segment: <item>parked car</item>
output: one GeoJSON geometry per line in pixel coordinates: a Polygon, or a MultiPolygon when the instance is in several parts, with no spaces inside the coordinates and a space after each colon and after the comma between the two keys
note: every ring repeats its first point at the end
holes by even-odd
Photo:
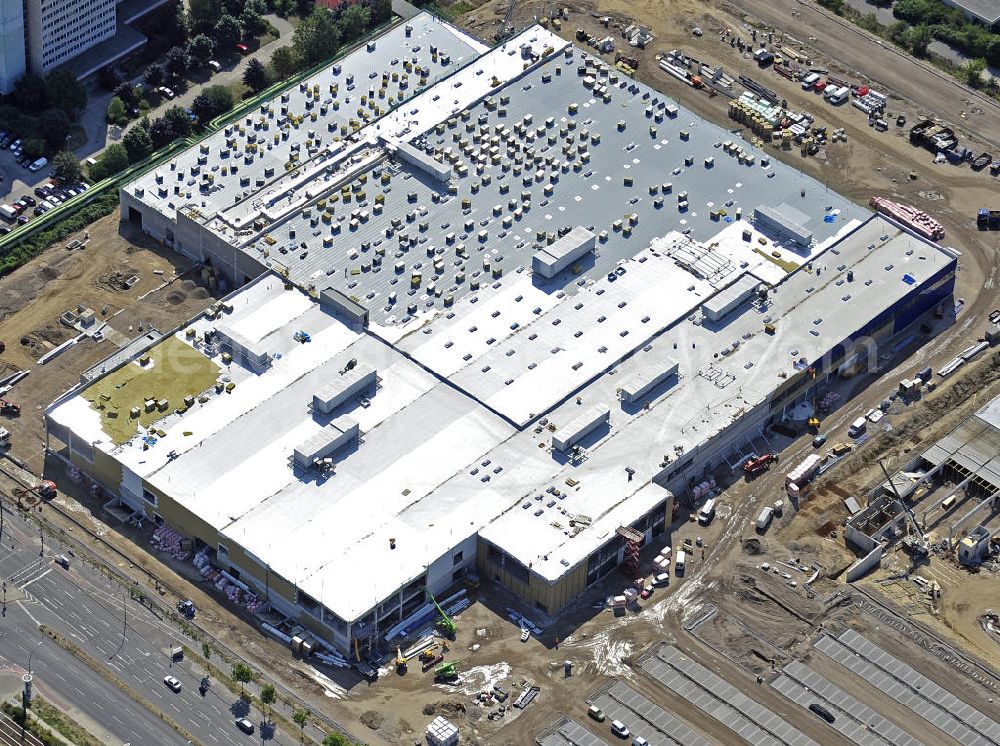
{"type": "Polygon", "coordinates": [[[247,734],[251,735],[255,732],[255,727],[252,721],[244,717],[245,718],[240,718],[235,721],[235,725],[242,731],[247,734]]]}
{"type": "Polygon", "coordinates": [[[35,188],[34,191],[35,196],[41,199],[46,199],[49,195],[51,191],[49,187],[44,185],[35,188]]]}
{"type": "Polygon", "coordinates": [[[174,98],[176,94],[169,88],[165,86],[161,86],[155,90],[169,100],[174,98]]]}
{"type": "Polygon", "coordinates": [[[648,740],[641,736],[633,736],[632,746],[649,746],[648,740]]]}
{"type": "Polygon", "coordinates": [[[588,716],[597,722],[604,722],[606,719],[606,715],[601,709],[594,705],[591,705],[588,709],[588,716]]]}
{"type": "Polygon", "coordinates": [[[20,137],[12,142],[8,146],[10,150],[16,150],[21,146],[22,142],[20,137]]]}
{"type": "Polygon", "coordinates": [[[30,218],[26,215],[21,214],[17,219],[17,223],[20,225],[23,225],[28,223],[29,219],[30,218]]]}
{"type": "Polygon", "coordinates": [[[640,597],[644,600],[650,598],[654,591],[654,586],[651,584],[647,584],[640,593],[640,597]]]}
{"type": "Polygon", "coordinates": [[[18,201],[22,201],[28,206],[34,207],[37,203],[33,196],[25,195],[18,201]]]}
{"type": "Polygon", "coordinates": [[[809,705],[810,712],[811,711],[824,719],[829,723],[833,723],[835,720],[835,716],[829,710],[819,703],[813,703],[809,705]]]}
{"type": "Polygon", "coordinates": [[[180,681],[175,677],[171,675],[166,675],[163,680],[164,684],[174,692],[179,693],[182,689],[182,685],[180,681]]]}
{"type": "Polygon", "coordinates": [[[10,145],[10,140],[8,136],[4,135],[3,137],[0,137],[0,147],[5,149],[10,145]]]}
{"type": "Polygon", "coordinates": [[[628,738],[630,734],[628,727],[625,724],[618,720],[613,720],[610,727],[613,734],[621,738],[628,738]]]}
{"type": "Polygon", "coordinates": [[[818,434],[812,439],[812,444],[814,448],[820,448],[826,443],[827,439],[827,434],[818,434]]]}
{"type": "Polygon", "coordinates": [[[236,49],[240,54],[245,55],[249,54],[250,51],[247,45],[242,43],[236,44],[236,49]]]}
{"type": "Polygon", "coordinates": [[[208,63],[208,67],[214,72],[221,72],[222,66],[219,62],[211,59],[208,63]]]}

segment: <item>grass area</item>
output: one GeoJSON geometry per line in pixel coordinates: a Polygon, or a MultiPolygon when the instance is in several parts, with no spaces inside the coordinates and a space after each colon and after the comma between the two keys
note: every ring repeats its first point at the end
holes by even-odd
{"type": "Polygon", "coordinates": [[[46,746],[62,746],[62,742],[55,739],[49,731],[36,720],[29,717],[25,718],[25,713],[22,707],[16,706],[6,701],[0,704],[0,709],[19,725],[23,727],[25,731],[33,735],[46,746]]]}
{"type": "Polygon", "coordinates": [[[169,337],[151,349],[145,367],[137,362],[129,363],[91,385],[82,394],[102,416],[102,428],[117,446],[136,435],[138,426],[147,427],[170,411],[185,408],[184,397],[199,395],[214,384],[220,370],[215,363],[176,337],[169,337]],[[153,399],[168,402],[164,410],[154,407],[148,412],[144,402],[153,399]],[[139,408],[139,417],[132,416],[132,408],[139,408]]]}
{"type": "Polygon", "coordinates": [[[35,695],[32,700],[31,711],[48,726],[60,734],[76,746],[104,746],[103,742],[94,736],[74,720],[39,696],[35,695]]]}

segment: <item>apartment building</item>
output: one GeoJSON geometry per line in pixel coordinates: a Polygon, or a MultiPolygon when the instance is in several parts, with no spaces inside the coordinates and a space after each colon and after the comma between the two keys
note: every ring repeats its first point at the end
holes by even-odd
{"type": "Polygon", "coordinates": [[[115,35],[117,19],[115,0],[26,0],[24,16],[26,31],[28,68],[33,72],[43,74],[78,55],[87,49],[115,35]]]}

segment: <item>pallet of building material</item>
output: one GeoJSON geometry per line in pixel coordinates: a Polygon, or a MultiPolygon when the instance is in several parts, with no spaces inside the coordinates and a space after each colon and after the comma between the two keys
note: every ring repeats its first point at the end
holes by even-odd
{"type": "Polygon", "coordinates": [[[520,709],[526,708],[540,692],[540,687],[531,685],[528,685],[522,692],[513,704],[513,707],[520,709]]]}

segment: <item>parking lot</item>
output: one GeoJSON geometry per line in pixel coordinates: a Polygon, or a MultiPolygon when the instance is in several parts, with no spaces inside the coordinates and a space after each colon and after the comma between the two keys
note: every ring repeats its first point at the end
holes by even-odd
{"type": "Polygon", "coordinates": [[[13,146],[21,140],[15,134],[4,133],[0,138],[0,210],[0,234],[8,233],[18,224],[24,224],[68,199],[86,188],[84,184],[63,185],[57,188],[49,183],[52,169],[48,161],[41,160],[33,162],[25,157],[19,150],[12,150],[13,146]]]}
{"type": "Polygon", "coordinates": [[[8,233],[17,225],[26,223],[86,189],[87,185],[83,183],[65,185],[52,183],[51,165],[44,158],[33,162],[22,154],[18,146],[21,140],[14,135],[3,133],[0,138],[0,192],[3,202],[0,206],[0,235],[8,233]]]}

